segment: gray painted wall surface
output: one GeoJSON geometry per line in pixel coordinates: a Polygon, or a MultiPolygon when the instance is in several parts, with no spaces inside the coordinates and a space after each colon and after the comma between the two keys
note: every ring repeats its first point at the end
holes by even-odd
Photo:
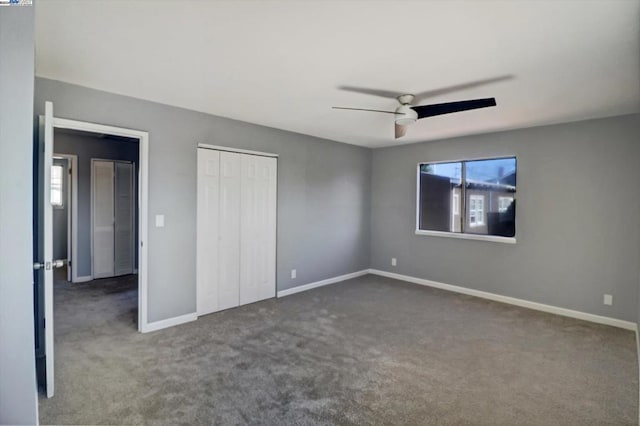
{"type": "Polygon", "coordinates": [[[372,208],[371,263],[374,268],[630,321],[636,321],[640,249],[638,184],[640,180],[639,115],[619,117],[466,137],[374,150],[372,170],[372,208]],[[498,157],[517,155],[517,182],[516,245],[415,235],[416,169],[418,162],[498,157]],[[613,294],[614,306],[603,306],[604,293],[613,294]],[[398,266],[391,267],[391,257],[398,257],[398,266]]]}
{"type": "Polygon", "coordinates": [[[37,415],[34,339],[33,256],[32,230],[33,156],[33,100],[34,78],[34,8],[29,6],[19,7],[0,7],[0,157],[3,163],[0,172],[0,424],[37,424],[37,415]]]}
{"type": "Polygon", "coordinates": [[[54,138],[54,152],[61,154],[73,154],[78,155],[78,263],[78,276],[82,277],[91,275],[91,159],[123,160],[135,162],[137,172],[138,160],[138,144],[129,142],[99,138],[90,134],[72,134],[59,131],[55,131],[54,138]]]}
{"type": "Polygon", "coordinates": [[[65,170],[63,177],[64,180],[63,185],[63,207],[53,207],[53,259],[67,259],[68,252],[67,251],[67,219],[68,221],[67,214],[69,206],[68,199],[68,183],[69,179],[68,172],[68,159],[54,159],[52,164],[63,166],[65,170]]]}
{"type": "Polygon", "coordinates": [[[369,264],[370,185],[371,150],[303,135],[232,120],[160,104],[94,90],[51,80],[38,78],[36,82],[35,106],[37,115],[42,113],[45,101],[54,101],[54,116],[150,131],[149,256],[149,321],[156,321],[194,312],[196,308],[195,256],[196,240],[196,148],[198,142],[274,153],[278,154],[277,289],[281,290],[368,268],[369,264]],[[165,228],[154,228],[152,218],[157,214],[165,214],[165,228]],[[289,271],[297,268],[297,278],[292,280],[289,271]]]}

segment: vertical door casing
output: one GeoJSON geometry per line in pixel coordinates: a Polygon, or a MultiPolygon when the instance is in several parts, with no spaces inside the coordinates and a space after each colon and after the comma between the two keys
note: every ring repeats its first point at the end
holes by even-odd
{"type": "Polygon", "coordinates": [[[218,310],[218,287],[219,241],[219,204],[220,182],[220,152],[204,149],[198,149],[197,158],[197,257],[196,261],[197,267],[197,315],[204,315],[218,310]]]}
{"type": "Polygon", "coordinates": [[[132,274],[134,271],[135,256],[134,239],[135,228],[134,219],[134,182],[135,180],[133,163],[118,161],[114,162],[115,180],[114,209],[115,213],[114,246],[114,275],[119,275],[132,274]]]}
{"type": "Polygon", "coordinates": [[[109,277],[114,276],[114,238],[115,234],[114,217],[114,162],[110,161],[92,160],[92,207],[93,241],[92,259],[93,263],[93,279],[109,277]]]}
{"type": "Polygon", "coordinates": [[[240,227],[241,231],[240,244],[241,251],[240,258],[240,305],[246,304],[270,298],[275,297],[276,223],[277,161],[275,158],[252,155],[242,155],[242,162],[240,227]]]}
{"type": "Polygon", "coordinates": [[[226,152],[220,152],[220,165],[219,224],[219,256],[218,279],[218,311],[239,306],[240,258],[240,213],[241,199],[240,195],[241,181],[241,154],[226,152]]]}

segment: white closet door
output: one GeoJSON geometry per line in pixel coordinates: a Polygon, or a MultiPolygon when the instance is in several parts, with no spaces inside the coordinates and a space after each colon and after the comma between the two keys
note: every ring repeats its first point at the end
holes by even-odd
{"type": "Polygon", "coordinates": [[[276,255],[276,199],[277,177],[277,162],[275,158],[252,155],[242,155],[241,208],[241,236],[240,240],[241,254],[240,285],[240,304],[246,304],[274,297],[276,293],[276,273],[275,269],[276,255]]]}
{"type": "Polygon", "coordinates": [[[115,255],[114,265],[116,275],[132,274],[134,271],[135,255],[134,248],[134,235],[135,231],[134,216],[134,168],[132,163],[120,162],[115,162],[115,255]]]}
{"type": "Polygon", "coordinates": [[[206,149],[198,149],[197,182],[197,309],[198,316],[218,311],[218,293],[219,217],[220,152],[206,149]]]}
{"type": "Polygon", "coordinates": [[[100,278],[109,277],[114,275],[114,163],[111,161],[106,161],[92,160],[93,224],[93,278],[100,278]]]}
{"type": "Polygon", "coordinates": [[[240,214],[241,154],[226,152],[220,152],[220,169],[221,173],[219,202],[220,206],[219,215],[220,213],[219,243],[218,310],[239,306],[240,254],[240,214]]]}

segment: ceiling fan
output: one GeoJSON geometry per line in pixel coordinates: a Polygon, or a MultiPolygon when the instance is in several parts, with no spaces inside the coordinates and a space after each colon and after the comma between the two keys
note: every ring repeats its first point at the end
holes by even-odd
{"type": "Polygon", "coordinates": [[[496,98],[486,98],[436,104],[412,106],[413,102],[423,98],[431,97],[459,90],[466,89],[513,78],[512,74],[488,79],[474,81],[415,94],[410,94],[374,89],[351,86],[340,86],[339,89],[359,93],[380,96],[387,98],[395,98],[399,104],[394,111],[346,107],[331,107],[334,109],[364,111],[386,113],[395,115],[395,139],[405,136],[408,126],[420,119],[440,115],[476,109],[496,106],[496,98]]]}

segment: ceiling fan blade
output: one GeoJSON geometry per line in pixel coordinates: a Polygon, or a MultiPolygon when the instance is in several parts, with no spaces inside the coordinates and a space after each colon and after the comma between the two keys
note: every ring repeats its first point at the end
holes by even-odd
{"type": "Polygon", "coordinates": [[[389,111],[370,109],[357,108],[345,107],[335,107],[335,106],[331,108],[333,109],[350,110],[359,111],[376,112],[393,114],[400,115],[405,115],[402,113],[398,113],[394,111],[389,111]]]}
{"type": "Polygon", "coordinates": [[[406,135],[407,127],[408,126],[406,126],[395,124],[395,139],[401,138],[402,137],[406,135]]]}
{"type": "Polygon", "coordinates": [[[376,89],[367,88],[354,86],[339,86],[338,89],[347,91],[383,97],[388,98],[396,98],[404,93],[391,91],[376,89]]]}
{"type": "Polygon", "coordinates": [[[437,89],[422,92],[415,94],[414,102],[419,102],[425,98],[434,97],[453,92],[477,87],[489,84],[513,79],[514,75],[503,75],[495,77],[480,80],[470,81],[465,83],[444,87],[437,89]]]}
{"type": "Polygon", "coordinates": [[[445,103],[419,106],[412,107],[413,110],[417,112],[418,116],[418,119],[434,116],[458,112],[482,108],[496,106],[495,98],[487,98],[483,99],[479,99],[445,103]]]}

